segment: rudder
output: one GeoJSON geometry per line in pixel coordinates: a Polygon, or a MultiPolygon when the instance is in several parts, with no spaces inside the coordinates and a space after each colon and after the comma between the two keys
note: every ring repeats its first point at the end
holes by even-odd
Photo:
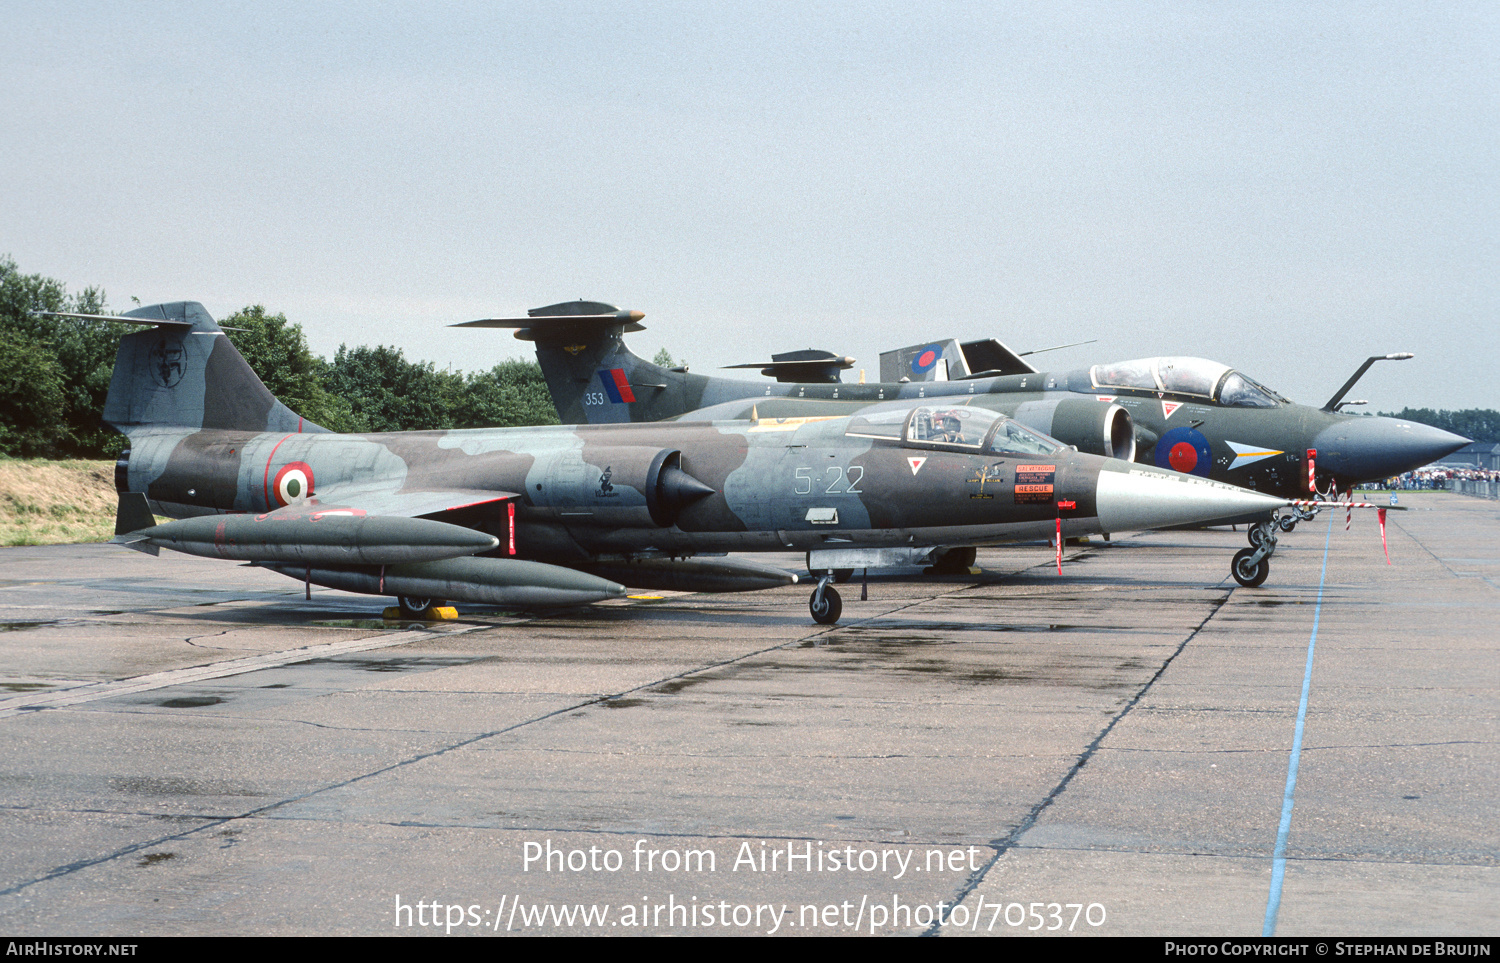
{"type": "Polygon", "coordinates": [[[153,330],[136,332],[121,338],[102,421],[128,435],[133,428],[159,426],[247,431],[322,432],[328,430],[305,420],[275,398],[199,302],[174,302],[141,307],[113,319],[153,325],[153,330]]]}

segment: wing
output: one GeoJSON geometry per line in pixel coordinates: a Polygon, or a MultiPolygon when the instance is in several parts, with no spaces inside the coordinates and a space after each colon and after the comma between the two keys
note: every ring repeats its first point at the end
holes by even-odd
{"type": "Polygon", "coordinates": [[[278,509],[266,516],[284,518],[321,517],[338,513],[433,519],[461,525],[456,516],[470,514],[487,506],[495,507],[520,497],[517,493],[466,489],[392,491],[388,488],[366,488],[342,486],[319,493],[303,502],[278,509]]]}

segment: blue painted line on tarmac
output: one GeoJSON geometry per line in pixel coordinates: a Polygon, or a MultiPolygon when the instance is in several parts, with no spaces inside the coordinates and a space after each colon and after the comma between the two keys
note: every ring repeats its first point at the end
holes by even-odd
{"type": "Polygon", "coordinates": [[[1315,613],[1306,659],[1301,695],[1290,758],[1279,827],[1273,855],[1273,870],[1263,926],[1263,937],[1274,936],[1280,906],[1285,867],[1285,854],[1294,802],[1294,795],[1304,731],[1317,633],[1319,624],[1333,520],[1330,513],[1315,613]]]}

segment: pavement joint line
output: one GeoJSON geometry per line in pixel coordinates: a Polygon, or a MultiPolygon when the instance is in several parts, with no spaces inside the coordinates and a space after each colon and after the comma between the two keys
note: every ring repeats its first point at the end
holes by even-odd
{"type": "MultiPolygon", "coordinates": [[[[835,626],[828,626],[803,636],[618,692],[587,699],[496,730],[482,733],[377,768],[369,771],[234,815],[218,817],[183,831],[128,845],[106,854],[58,866],[41,875],[0,890],[0,897],[11,895],[39,884],[170,842],[178,841],[232,822],[265,816],[275,810],[329,791],[342,788],[559,716],[697,673],[732,664],[803,642],[832,630],[835,626]]],[[[446,636],[502,627],[496,625],[479,624],[440,633],[417,630],[323,646],[315,646],[276,654],[293,656],[278,662],[236,669],[213,677],[240,674],[262,668],[313,660],[336,645],[346,646],[339,651],[360,651],[403,643],[392,639],[396,635],[411,636],[403,641],[446,636]],[[361,642],[372,643],[362,648],[351,648],[361,642]]],[[[974,586],[960,585],[924,599],[911,600],[884,613],[853,624],[861,624],[911,606],[934,600],[974,586]]],[[[143,687],[134,691],[201,680],[196,677],[143,687]]],[[[176,670],[139,678],[152,679],[173,674],[188,674],[194,671],[176,670]]],[[[8,713],[27,711],[0,709],[0,719],[8,713]]],[[[119,690],[112,690],[109,695],[124,694],[119,690]]],[[[251,660],[232,660],[237,664],[251,660]]],[[[94,699],[107,697],[95,694],[94,699]]],[[[281,819],[298,817],[276,816],[281,819]]]]}
{"type": "MultiPolygon", "coordinates": [[[[1488,740],[1450,740],[1439,742],[1411,743],[1345,743],[1303,747],[1304,754],[1322,751],[1338,751],[1378,749],[1387,750],[1434,748],[1453,746],[1487,746],[1492,744],[1488,740]]],[[[1118,753],[1132,753],[1199,756],[1278,753],[1284,750],[1278,747],[1231,749],[1163,749],[1126,746],[1101,748],[1101,752],[1118,753]]]]}
{"type": "MultiPolygon", "coordinates": [[[[1365,854],[1303,855],[1296,857],[1297,863],[1356,864],[1364,866],[1387,867],[1392,866],[1487,870],[1496,870],[1496,864],[1487,852],[1483,857],[1468,861],[1453,859],[1413,859],[1404,855],[1380,856],[1365,854]]],[[[1176,858],[1239,860],[1259,863],[1265,859],[1263,853],[1246,852],[1242,853],[1214,852],[1191,849],[1158,849],[1090,847],[1059,845],[1031,846],[1019,842],[1012,848],[1018,851],[1055,853],[1060,852],[1091,854],[1176,858]]]]}
{"type": "Polygon", "coordinates": [[[397,646],[424,639],[443,638],[493,627],[487,624],[475,624],[437,632],[424,629],[406,630],[361,638],[321,644],[164,671],[122,680],[96,682],[44,693],[33,693],[0,700],[0,719],[43,710],[60,708],[157,689],[218,679],[330,656],[397,646]]]}
{"type": "Polygon", "coordinates": [[[1490,576],[1475,572],[1458,571],[1451,566],[1449,562],[1435,553],[1412,532],[1406,529],[1397,518],[1393,517],[1387,522],[1389,526],[1396,529],[1408,537],[1423,551],[1453,577],[1460,578],[1473,578],[1484,582],[1494,588],[1500,588],[1490,576]]]}
{"type": "MultiPolygon", "coordinates": [[[[1021,837],[1033,827],[1040,816],[1066,789],[1077,774],[1098,751],[1103,741],[1140,701],[1190,643],[1224,607],[1232,596],[1234,589],[1228,589],[1212,606],[1200,623],[1188,633],[1168,657],[1119,712],[1115,713],[1095,737],[1084,749],[1061,779],[1005,836],[991,841],[992,855],[988,861],[965,880],[948,903],[955,907],[975,891],[1002,856],[1017,846],[1021,837]]],[[[920,934],[924,937],[940,936],[943,926],[938,920],[920,934]]]]}
{"type": "MultiPolygon", "coordinates": [[[[542,721],[698,673],[738,662],[804,642],[833,630],[837,626],[829,626],[803,636],[661,679],[613,694],[601,696],[563,707],[491,732],[481,733],[458,742],[410,757],[370,771],[235,815],[216,817],[180,832],[129,845],[104,855],[58,866],[38,877],[18,883],[0,891],[0,897],[12,895],[29,887],[167,843],[181,840],[235,821],[268,816],[274,810],[328,791],[345,787],[542,721]]],[[[858,625],[886,617],[895,612],[976,587],[968,583],[923,599],[909,600],[887,611],[852,624],[858,625]]],[[[500,626],[476,625],[445,633],[450,635],[500,626]]],[[[410,635],[429,637],[435,634],[419,630],[410,635]]],[[[310,660],[297,657],[278,664],[310,660]]],[[[306,819],[279,815],[274,819],[306,819]]]]}

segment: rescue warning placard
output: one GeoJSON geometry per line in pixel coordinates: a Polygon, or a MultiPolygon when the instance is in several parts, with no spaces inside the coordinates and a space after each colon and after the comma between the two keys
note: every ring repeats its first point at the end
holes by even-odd
{"type": "Polygon", "coordinates": [[[1054,493],[1055,465],[1019,465],[1016,469],[1016,479],[1014,500],[1016,504],[1050,503],[1053,499],[1054,493]]]}

